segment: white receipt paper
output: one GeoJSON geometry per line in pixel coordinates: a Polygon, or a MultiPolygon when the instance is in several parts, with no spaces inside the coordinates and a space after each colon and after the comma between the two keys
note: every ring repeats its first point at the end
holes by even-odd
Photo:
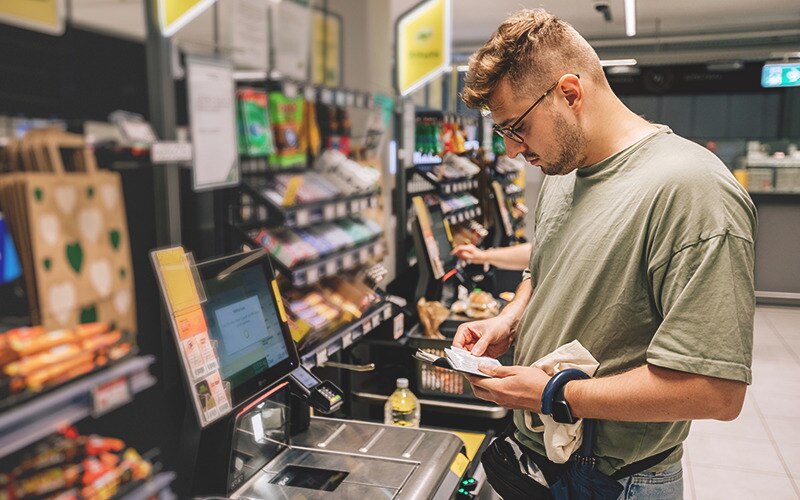
{"type": "Polygon", "coordinates": [[[486,378],[491,378],[490,376],[482,372],[478,368],[479,365],[495,366],[502,366],[498,360],[488,357],[480,357],[472,355],[469,351],[456,347],[444,348],[445,354],[443,358],[422,350],[417,350],[414,357],[424,362],[432,364],[439,367],[451,369],[455,371],[486,378]]]}

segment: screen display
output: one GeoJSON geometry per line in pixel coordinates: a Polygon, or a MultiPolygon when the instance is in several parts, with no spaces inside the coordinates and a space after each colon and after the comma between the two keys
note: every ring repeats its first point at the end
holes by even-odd
{"type": "Polygon", "coordinates": [[[315,377],[302,366],[295,369],[292,373],[292,377],[306,388],[310,390],[317,386],[321,382],[315,377]]]}
{"type": "Polygon", "coordinates": [[[222,378],[230,382],[234,392],[237,387],[290,357],[289,356],[275,302],[270,291],[268,282],[262,266],[256,265],[235,271],[222,280],[211,278],[203,281],[208,300],[204,305],[210,336],[216,340],[222,378]]]}

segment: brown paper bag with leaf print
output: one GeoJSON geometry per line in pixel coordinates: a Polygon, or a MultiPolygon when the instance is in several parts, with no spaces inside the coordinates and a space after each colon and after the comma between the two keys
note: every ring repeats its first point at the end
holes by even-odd
{"type": "Polygon", "coordinates": [[[68,133],[34,134],[20,149],[29,153],[21,158],[27,172],[7,174],[0,181],[0,204],[9,215],[13,236],[19,243],[33,323],[42,325],[49,329],[63,328],[94,321],[105,321],[132,334],[136,333],[136,314],[133,277],[125,211],[119,174],[97,170],[92,152],[86,147],[82,137],[68,133]],[[69,159],[70,169],[65,165],[64,158],[69,159]]]}

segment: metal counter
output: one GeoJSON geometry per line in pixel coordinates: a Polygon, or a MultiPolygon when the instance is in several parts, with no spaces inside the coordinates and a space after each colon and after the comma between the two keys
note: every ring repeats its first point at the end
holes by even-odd
{"type": "Polygon", "coordinates": [[[461,478],[451,467],[458,459],[463,447],[463,441],[454,434],[442,431],[399,427],[373,423],[313,417],[308,430],[294,438],[292,444],[232,495],[233,498],[246,499],[316,499],[349,498],[374,499],[451,498],[461,478]],[[271,482],[289,465],[297,465],[330,471],[348,472],[346,478],[332,491],[275,484],[271,482]]]}

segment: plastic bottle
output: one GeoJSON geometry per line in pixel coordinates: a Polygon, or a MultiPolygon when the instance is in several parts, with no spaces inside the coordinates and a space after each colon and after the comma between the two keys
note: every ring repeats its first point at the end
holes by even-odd
{"type": "Polygon", "coordinates": [[[408,388],[408,379],[400,377],[397,381],[397,388],[389,397],[385,405],[384,418],[384,423],[388,425],[395,425],[409,427],[419,427],[421,414],[421,410],[419,402],[415,395],[408,388]]]}

